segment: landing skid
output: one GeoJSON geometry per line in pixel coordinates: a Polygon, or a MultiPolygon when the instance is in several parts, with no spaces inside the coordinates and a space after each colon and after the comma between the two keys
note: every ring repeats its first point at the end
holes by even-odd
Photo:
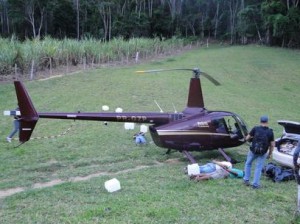
{"type": "MultiPolygon", "coordinates": [[[[225,159],[233,164],[239,163],[238,162],[238,161],[228,156],[222,148],[219,148],[218,150],[222,155],[225,159]]],[[[187,158],[189,159],[192,164],[197,163],[195,159],[193,157],[188,151],[184,150],[182,152],[186,157],[187,158]]]]}
{"type": "Polygon", "coordinates": [[[219,148],[218,150],[227,161],[233,164],[239,163],[238,162],[238,161],[228,156],[222,148],[219,148]]]}
{"type": "Polygon", "coordinates": [[[170,154],[171,153],[171,149],[168,149],[166,153],[166,154],[170,154]]]}
{"type": "Polygon", "coordinates": [[[195,159],[193,157],[188,151],[184,150],[181,152],[189,159],[192,164],[197,163],[195,159]]]}

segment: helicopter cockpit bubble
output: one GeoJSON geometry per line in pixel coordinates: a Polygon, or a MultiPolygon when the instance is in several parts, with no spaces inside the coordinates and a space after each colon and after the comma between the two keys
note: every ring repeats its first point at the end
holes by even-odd
{"type": "Polygon", "coordinates": [[[236,114],[235,114],[231,117],[233,117],[235,121],[234,124],[235,127],[233,131],[231,132],[239,138],[237,139],[246,139],[244,138],[248,135],[248,131],[247,126],[243,119],[241,118],[236,114]]]}
{"type": "Polygon", "coordinates": [[[216,117],[211,121],[216,133],[226,134],[230,134],[231,138],[236,139],[234,138],[240,139],[244,139],[248,133],[246,124],[245,123],[238,115],[234,114],[230,114],[222,117],[216,117]],[[233,128],[232,126],[233,123],[233,128]]]}

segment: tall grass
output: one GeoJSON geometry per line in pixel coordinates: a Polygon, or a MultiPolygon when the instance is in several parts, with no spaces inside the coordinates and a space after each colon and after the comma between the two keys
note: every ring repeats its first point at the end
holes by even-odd
{"type": "Polygon", "coordinates": [[[184,46],[184,42],[182,39],[174,38],[165,40],[141,38],[134,38],[127,41],[121,38],[115,38],[109,42],[105,42],[91,38],[87,38],[79,41],[72,39],[67,39],[59,40],[48,37],[46,37],[42,40],[35,39],[22,42],[15,39],[16,38],[8,39],[0,38],[0,75],[6,75],[16,73],[16,68],[19,73],[27,75],[30,71],[35,73],[46,69],[52,71],[52,68],[59,66],[96,65],[109,62],[111,63],[120,62],[127,63],[135,58],[138,53],[140,59],[156,56],[162,54],[168,54],[176,49],[180,49],[184,46]]]}

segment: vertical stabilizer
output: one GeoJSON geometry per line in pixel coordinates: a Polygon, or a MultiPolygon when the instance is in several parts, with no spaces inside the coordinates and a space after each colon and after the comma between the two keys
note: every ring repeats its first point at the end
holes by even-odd
{"type": "Polygon", "coordinates": [[[19,108],[21,113],[20,123],[19,140],[19,141],[23,143],[29,140],[32,133],[39,118],[37,113],[34,107],[30,97],[28,93],[23,84],[19,81],[15,81],[14,84],[15,86],[18,103],[19,108]]]}
{"type": "Polygon", "coordinates": [[[191,78],[190,83],[188,99],[187,107],[190,108],[204,108],[204,102],[202,92],[201,83],[200,78],[191,78]]]}

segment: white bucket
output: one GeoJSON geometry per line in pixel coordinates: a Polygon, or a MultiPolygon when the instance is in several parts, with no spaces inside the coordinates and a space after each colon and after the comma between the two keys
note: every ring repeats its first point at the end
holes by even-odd
{"type": "Polygon", "coordinates": [[[11,114],[11,112],[9,111],[3,111],[3,115],[6,116],[10,116],[11,114]]]}
{"type": "Polygon", "coordinates": [[[141,125],[140,128],[140,132],[146,133],[148,130],[148,126],[146,125],[141,125]]]}
{"type": "Polygon", "coordinates": [[[119,107],[115,109],[115,112],[120,113],[124,112],[123,111],[123,109],[119,107]]]}
{"type": "Polygon", "coordinates": [[[188,174],[189,176],[193,175],[197,175],[200,174],[200,169],[198,164],[197,163],[193,163],[195,164],[188,165],[188,174]]]}
{"type": "Polygon", "coordinates": [[[134,123],[130,123],[126,122],[125,124],[124,122],[124,128],[127,130],[133,130],[135,125],[134,123]]]}
{"type": "Polygon", "coordinates": [[[109,106],[105,105],[103,105],[102,108],[103,111],[108,111],[109,110],[109,106]]]}
{"type": "Polygon", "coordinates": [[[117,191],[121,189],[120,182],[115,178],[112,179],[105,182],[105,187],[107,191],[111,193],[112,192],[113,192],[117,191]]]}

